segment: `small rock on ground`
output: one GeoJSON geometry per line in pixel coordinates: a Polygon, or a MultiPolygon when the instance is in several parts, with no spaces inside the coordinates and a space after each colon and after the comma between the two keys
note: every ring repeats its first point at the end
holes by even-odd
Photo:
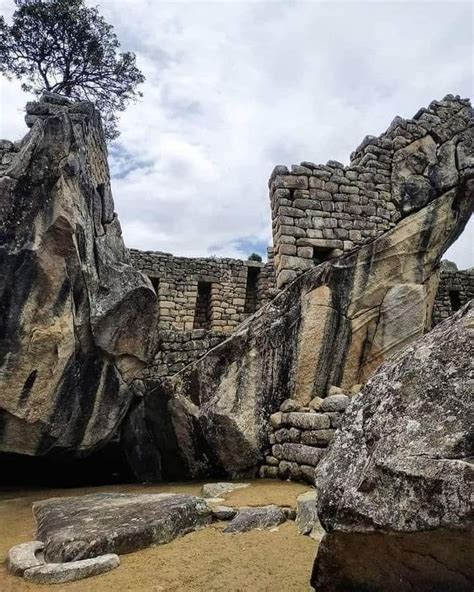
{"type": "Polygon", "coordinates": [[[107,554],[101,556],[73,562],[63,563],[46,563],[40,566],[27,569],[24,573],[24,577],[27,581],[39,584],[54,584],[70,582],[105,573],[117,568],[120,564],[120,560],[117,554],[107,554]]]}
{"type": "Polygon", "coordinates": [[[278,526],[288,519],[283,509],[275,505],[270,505],[261,507],[246,507],[240,508],[237,514],[224,530],[225,533],[239,533],[249,531],[255,529],[266,529],[278,526]]]}
{"type": "Polygon", "coordinates": [[[38,555],[42,552],[44,545],[42,541],[31,541],[29,542],[16,545],[9,550],[7,558],[7,570],[13,575],[18,576],[22,576],[25,570],[42,565],[44,561],[43,557],[38,555]]]}
{"type": "Polygon", "coordinates": [[[245,483],[219,482],[217,483],[210,483],[202,485],[202,494],[204,498],[218,498],[236,489],[245,488],[251,484],[245,483]]]}
{"type": "Polygon", "coordinates": [[[218,520],[232,520],[235,516],[237,514],[237,510],[231,507],[227,506],[216,506],[212,512],[214,517],[218,520]]]}

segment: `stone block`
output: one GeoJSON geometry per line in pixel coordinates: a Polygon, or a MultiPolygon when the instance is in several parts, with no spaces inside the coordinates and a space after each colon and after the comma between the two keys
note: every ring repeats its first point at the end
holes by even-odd
{"type": "Polygon", "coordinates": [[[285,460],[299,464],[303,464],[311,466],[317,466],[317,465],[323,456],[325,451],[321,449],[296,443],[284,443],[282,444],[275,444],[272,448],[273,455],[280,460],[285,460]]]}
{"type": "Polygon", "coordinates": [[[293,256],[297,255],[297,249],[296,245],[282,244],[279,248],[279,254],[284,255],[288,255],[293,256]]]}
{"type": "Polygon", "coordinates": [[[313,256],[313,249],[310,247],[298,247],[297,252],[298,257],[299,257],[312,260],[313,256]]]}
{"type": "Polygon", "coordinates": [[[281,425],[295,427],[299,429],[305,429],[309,430],[330,428],[330,419],[327,414],[321,413],[292,412],[290,413],[282,414],[281,421],[281,425]]]}
{"type": "Polygon", "coordinates": [[[351,399],[347,395],[341,394],[337,394],[335,395],[330,395],[324,399],[321,405],[321,411],[326,412],[340,412],[345,411],[351,399]]]}
{"type": "MultiPolygon", "coordinates": [[[[279,474],[279,473],[278,463],[277,466],[274,466],[262,465],[259,470],[259,477],[262,478],[267,479],[278,478],[279,474]]],[[[277,463],[279,462],[278,460],[277,463]]]]}
{"type": "Polygon", "coordinates": [[[301,437],[301,443],[307,445],[319,447],[327,447],[329,443],[333,438],[336,429],[324,429],[322,430],[311,430],[302,432],[301,437]]]}

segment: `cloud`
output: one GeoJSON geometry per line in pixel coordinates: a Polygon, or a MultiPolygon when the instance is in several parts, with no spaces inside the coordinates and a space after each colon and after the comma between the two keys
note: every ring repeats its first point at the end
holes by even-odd
{"type": "MultiPolygon", "coordinates": [[[[379,134],[387,128],[396,113],[407,118],[434,99],[450,93],[472,96],[472,6],[470,2],[309,2],[287,1],[233,2],[157,2],[153,0],[101,0],[101,11],[114,25],[124,48],[134,50],[147,77],[144,100],[126,110],[121,119],[122,136],[111,151],[114,196],[128,246],[166,251],[189,256],[206,255],[245,256],[271,242],[267,179],[274,165],[333,159],[348,163],[350,153],[366,134],[379,134]]],[[[24,102],[16,86],[3,83],[0,87],[5,123],[0,121],[0,135],[12,136],[16,123],[15,109],[24,102]]],[[[474,265],[471,225],[448,254],[463,267],[474,265]]],[[[2,9],[8,4],[0,0],[2,9]]]]}

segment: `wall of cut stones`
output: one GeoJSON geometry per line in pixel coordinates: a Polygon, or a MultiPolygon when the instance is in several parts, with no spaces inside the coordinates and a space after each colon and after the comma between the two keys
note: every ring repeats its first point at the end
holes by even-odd
{"type": "MultiPolygon", "coordinates": [[[[433,101],[427,109],[420,109],[411,121],[396,117],[386,132],[379,137],[367,136],[352,154],[348,168],[336,161],[330,160],[325,166],[306,162],[292,166],[290,170],[285,166],[276,166],[269,181],[277,287],[283,287],[316,263],[332,258],[372,240],[393,227],[403,217],[430,199],[441,184],[445,186],[454,185],[457,179],[443,179],[441,173],[444,163],[454,162],[451,171],[455,171],[456,144],[450,140],[455,129],[463,130],[466,125],[466,113],[470,108],[469,101],[448,95],[443,101],[433,101]],[[440,143],[445,142],[440,149],[433,138],[433,132],[440,143]]],[[[464,161],[470,158],[470,154],[461,153],[460,158],[464,161]]]]}
{"type": "Polygon", "coordinates": [[[142,374],[144,379],[161,379],[174,374],[190,363],[200,358],[210,349],[227,337],[240,323],[267,303],[275,293],[275,277],[271,248],[267,263],[226,258],[197,258],[177,257],[167,253],[129,249],[131,264],[149,277],[157,294],[157,328],[159,332],[160,344],[153,361],[142,374]]]}
{"type": "Polygon", "coordinates": [[[270,420],[269,444],[264,464],[260,467],[259,476],[263,478],[277,478],[286,480],[305,481],[314,485],[315,470],[319,463],[325,455],[328,447],[341,423],[343,415],[351,399],[360,389],[358,385],[346,394],[338,387],[334,386],[330,387],[327,398],[315,397],[307,406],[303,406],[293,399],[286,400],[280,407],[280,411],[271,415],[270,420]]]}
{"type": "Polygon", "coordinates": [[[446,319],[456,312],[469,301],[474,299],[474,269],[462,270],[457,270],[456,265],[450,262],[442,262],[439,285],[434,304],[432,319],[434,326],[446,319]]]}

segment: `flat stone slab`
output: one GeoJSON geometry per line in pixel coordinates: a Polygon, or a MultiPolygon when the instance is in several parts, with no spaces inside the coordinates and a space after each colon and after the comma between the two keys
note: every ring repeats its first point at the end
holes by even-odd
{"type": "Polygon", "coordinates": [[[245,488],[251,484],[245,483],[219,482],[217,483],[210,483],[202,485],[202,494],[204,498],[220,498],[226,494],[236,489],[245,488]]]}
{"type": "Polygon", "coordinates": [[[283,523],[287,520],[287,516],[283,509],[275,505],[270,505],[261,507],[246,507],[240,508],[237,514],[223,531],[225,533],[240,533],[256,529],[267,529],[276,527],[283,523]]]}
{"type": "Polygon", "coordinates": [[[125,554],[154,545],[167,543],[178,537],[208,524],[212,521],[212,512],[206,501],[199,497],[182,494],[133,494],[103,493],[65,498],[55,498],[33,503],[33,511],[37,524],[37,539],[44,541],[45,560],[49,562],[62,562],[75,561],[110,553],[125,554]]]}
{"type": "Polygon", "coordinates": [[[46,563],[40,566],[27,569],[24,573],[24,579],[30,582],[41,584],[56,584],[70,582],[105,573],[117,568],[120,564],[120,558],[115,554],[107,554],[101,556],[73,562],[63,563],[46,563]]]}
{"type": "Polygon", "coordinates": [[[9,550],[7,557],[7,570],[13,575],[18,576],[22,576],[25,570],[42,565],[44,561],[42,552],[45,545],[40,541],[31,541],[29,542],[16,545],[9,550]]]}

